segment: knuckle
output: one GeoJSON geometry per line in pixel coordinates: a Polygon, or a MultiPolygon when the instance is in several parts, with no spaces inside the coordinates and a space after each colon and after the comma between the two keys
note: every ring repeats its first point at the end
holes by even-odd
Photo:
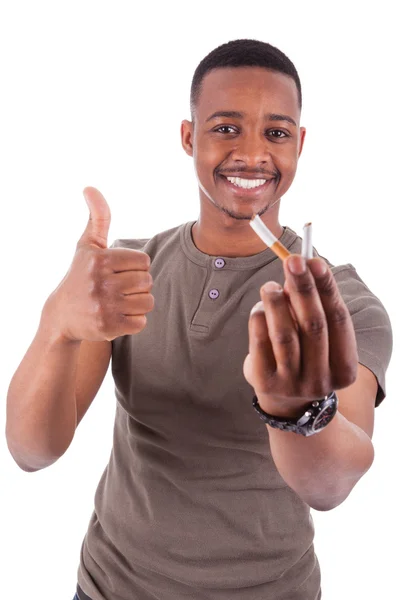
{"type": "Polygon", "coordinates": [[[146,315],[141,315],[139,319],[139,322],[138,327],[140,328],[139,331],[143,330],[146,327],[147,323],[147,319],[146,315]]]}
{"type": "Polygon", "coordinates": [[[153,285],[153,278],[152,276],[148,271],[145,283],[147,289],[152,289],[153,285]]]}
{"type": "Polygon", "coordinates": [[[262,352],[264,351],[266,346],[266,342],[264,338],[260,336],[256,335],[253,339],[253,346],[262,352]]]}
{"type": "Polygon", "coordinates": [[[330,315],[330,319],[332,323],[339,325],[346,324],[350,316],[347,307],[343,304],[338,304],[340,303],[336,304],[332,311],[330,315]]]}
{"type": "Polygon", "coordinates": [[[152,294],[148,294],[148,297],[149,309],[147,310],[152,311],[154,308],[155,304],[155,300],[153,295],[152,294]]]}
{"type": "Polygon", "coordinates": [[[320,316],[311,316],[303,321],[302,325],[302,329],[304,333],[305,333],[309,336],[317,339],[321,337],[325,330],[326,326],[325,319],[320,316]]]}
{"type": "Polygon", "coordinates": [[[140,295],[137,300],[136,306],[138,310],[142,313],[144,313],[152,311],[154,307],[155,303],[154,297],[153,295],[149,293],[145,293],[140,295]]]}
{"type": "Polygon", "coordinates": [[[138,333],[144,329],[146,327],[147,323],[147,317],[144,315],[137,315],[139,316],[135,316],[130,325],[130,330],[132,334],[138,333]]]}
{"type": "Polygon", "coordinates": [[[139,256],[140,256],[141,263],[139,264],[143,265],[144,270],[148,270],[149,269],[151,265],[151,261],[150,256],[146,253],[142,251],[137,251],[139,256]]]}
{"type": "Polygon", "coordinates": [[[321,278],[323,279],[318,280],[318,290],[320,294],[321,295],[330,297],[336,294],[336,285],[333,276],[329,276],[330,272],[328,268],[328,270],[327,277],[321,278]]]}
{"type": "Polygon", "coordinates": [[[307,278],[307,279],[299,281],[296,284],[296,289],[298,293],[305,297],[309,297],[310,296],[314,293],[315,287],[314,283],[310,280],[312,279],[307,278]]]}
{"type": "Polygon", "coordinates": [[[274,341],[278,344],[284,346],[289,346],[295,343],[295,336],[293,330],[292,330],[288,328],[281,329],[277,330],[273,335],[273,341],[274,341]]]}

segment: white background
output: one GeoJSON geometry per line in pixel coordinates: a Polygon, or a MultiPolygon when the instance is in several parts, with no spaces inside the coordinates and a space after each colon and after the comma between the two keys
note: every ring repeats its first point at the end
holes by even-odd
{"type": "MultiPolygon", "coordinates": [[[[294,61],[302,81],[304,102],[301,124],[307,128],[306,142],[294,184],[282,201],[281,222],[301,233],[303,223],[313,220],[315,247],[334,264],[350,262],[390,313],[395,336],[399,331],[397,243],[399,152],[398,34],[393,2],[294,3],[280,2],[179,3],[89,2],[21,2],[9,0],[0,4],[0,161],[2,309],[1,386],[3,428],[7,387],[36,331],[43,303],[65,274],[72,259],[76,243],[87,223],[88,211],[81,192],[86,185],[98,186],[110,204],[112,216],[109,244],[116,238],[145,238],[198,217],[199,207],[197,187],[191,159],[181,150],[179,130],[181,120],[189,117],[189,87],[196,65],[214,47],[232,39],[250,37],[275,44],[294,61]]],[[[53,467],[31,474],[20,471],[11,458],[3,435],[0,442],[1,474],[1,597],[5,600],[72,600],[81,543],[91,514],[96,486],[110,454],[115,403],[113,381],[109,371],[96,399],[81,424],[69,450],[53,467]]],[[[395,348],[387,376],[387,397],[376,412],[374,464],[343,505],[327,513],[313,512],[316,529],[315,545],[322,569],[324,600],[393,598],[397,595],[399,521],[397,495],[399,472],[399,385],[395,374],[400,355],[395,348]]]]}

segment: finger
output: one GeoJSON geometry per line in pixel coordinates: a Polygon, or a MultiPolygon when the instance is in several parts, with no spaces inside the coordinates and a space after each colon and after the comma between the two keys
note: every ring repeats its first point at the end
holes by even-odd
{"type": "Polygon", "coordinates": [[[133,294],[123,297],[118,305],[118,312],[123,315],[128,316],[132,316],[143,315],[147,313],[152,311],[154,307],[154,297],[149,293],[136,293],[138,294],[133,294]]]}
{"type": "Polygon", "coordinates": [[[281,379],[290,380],[288,383],[298,378],[300,367],[300,344],[296,329],[295,323],[291,313],[290,303],[281,286],[274,282],[269,282],[261,288],[261,294],[263,301],[269,335],[277,367],[277,373],[281,379]]]}
{"type": "Polygon", "coordinates": [[[329,345],[327,321],[322,303],[312,274],[304,258],[299,255],[292,255],[284,261],[284,268],[287,283],[286,287],[299,329],[302,368],[301,369],[301,377],[304,383],[305,392],[311,396],[320,397],[332,391],[331,387],[329,361],[329,345]],[[301,273],[301,267],[305,269],[301,273]]]}
{"type": "Polygon", "coordinates": [[[330,368],[333,378],[333,389],[340,389],[353,384],[357,376],[358,360],[357,343],[350,313],[339,291],[333,274],[326,263],[321,258],[313,258],[308,261],[309,268],[314,278],[315,282],[326,317],[329,336],[329,358],[330,368]]]}
{"type": "Polygon", "coordinates": [[[142,251],[126,248],[112,248],[107,251],[111,266],[114,273],[118,273],[126,271],[148,271],[151,265],[151,260],[149,255],[142,251]]]}
{"type": "Polygon", "coordinates": [[[287,281],[288,280],[285,280],[283,288],[284,293],[288,300],[288,303],[291,316],[295,326],[296,332],[298,332],[299,331],[298,324],[296,320],[296,317],[290,302],[290,295],[288,290],[287,281]]]}
{"type": "Polygon", "coordinates": [[[114,273],[107,278],[111,287],[114,286],[119,293],[126,295],[136,294],[142,292],[149,292],[153,286],[153,279],[151,275],[148,271],[124,271],[126,272],[114,273]]]}
{"type": "Polygon", "coordinates": [[[129,316],[121,314],[119,316],[119,320],[117,324],[113,323],[113,333],[104,339],[111,341],[119,337],[130,335],[134,335],[142,331],[146,327],[147,323],[147,319],[146,315],[129,316]]]}
{"type": "Polygon", "coordinates": [[[276,364],[267,326],[263,304],[261,300],[253,308],[250,314],[248,327],[249,329],[249,351],[251,359],[252,369],[252,377],[254,387],[262,388],[266,393],[267,389],[263,387],[268,385],[268,379],[274,377],[276,370],[276,364]]]}
{"type": "Polygon", "coordinates": [[[110,209],[103,195],[95,188],[91,187],[87,187],[82,191],[90,212],[88,224],[77,245],[78,247],[89,244],[102,248],[107,248],[109,227],[110,227],[111,215],[110,209]]]}

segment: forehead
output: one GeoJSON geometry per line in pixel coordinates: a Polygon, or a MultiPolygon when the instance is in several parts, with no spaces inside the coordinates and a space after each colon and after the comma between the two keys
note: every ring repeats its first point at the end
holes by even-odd
{"type": "Polygon", "coordinates": [[[290,76],[263,68],[255,67],[240,67],[236,68],[218,68],[207,73],[203,80],[196,110],[197,115],[200,120],[219,110],[234,110],[251,114],[261,111],[266,112],[283,112],[296,119],[299,115],[298,91],[294,80],[290,76]]]}

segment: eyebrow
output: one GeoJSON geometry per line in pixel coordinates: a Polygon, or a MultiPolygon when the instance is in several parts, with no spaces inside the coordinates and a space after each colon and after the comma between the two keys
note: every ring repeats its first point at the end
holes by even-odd
{"type": "MultiPolygon", "coordinates": [[[[207,118],[206,122],[219,117],[232,118],[243,119],[245,116],[245,114],[237,111],[217,111],[207,118]]],[[[266,120],[275,121],[285,121],[297,127],[295,120],[291,117],[287,115],[280,114],[274,113],[268,113],[264,115],[266,120]]]]}

